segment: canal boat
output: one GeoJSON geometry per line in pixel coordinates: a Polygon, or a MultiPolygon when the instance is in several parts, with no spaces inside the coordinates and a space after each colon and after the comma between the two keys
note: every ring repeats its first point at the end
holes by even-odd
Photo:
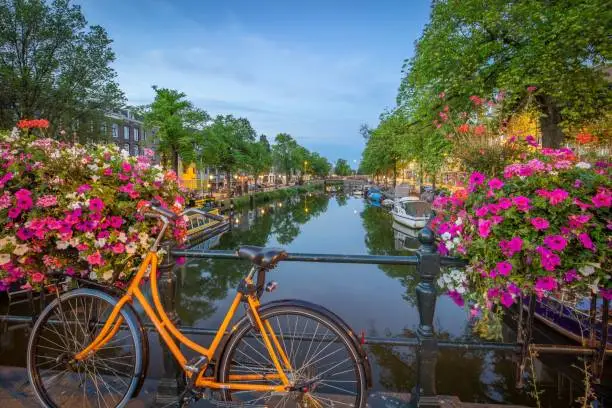
{"type": "Polygon", "coordinates": [[[354,189],[356,190],[353,190],[352,194],[356,196],[363,196],[363,191],[358,189],[354,189]]]}
{"type": "Polygon", "coordinates": [[[391,211],[393,217],[396,222],[411,228],[418,229],[425,227],[431,215],[431,204],[416,197],[402,197],[394,203],[394,205],[391,211]]]}
{"type": "Polygon", "coordinates": [[[383,204],[381,205],[388,208],[392,208],[394,206],[395,202],[391,199],[384,199],[381,204],[383,204]]]}
{"type": "MultiPolygon", "coordinates": [[[[574,341],[581,343],[588,343],[592,335],[590,321],[591,299],[587,297],[577,298],[566,293],[560,293],[555,296],[551,296],[536,300],[535,311],[535,318],[542,323],[562,335],[574,341]]],[[[595,305],[595,321],[593,338],[597,344],[601,344],[604,320],[607,324],[607,337],[606,348],[612,349],[612,316],[610,316],[611,311],[607,309],[608,317],[604,318],[603,314],[605,310],[603,306],[603,299],[598,298],[595,305]]],[[[525,298],[523,307],[528,310],[529,298],[525,298]]]]}
{"type": "Polygon", "coordinates": [[[420,230],[407,227],[404,225],[397,222],[393,222],[392,227],[394,235],[395,249],[399,251],[415,251],[419,248],[420,244],[418,240],[418,233],[420,230]]]}

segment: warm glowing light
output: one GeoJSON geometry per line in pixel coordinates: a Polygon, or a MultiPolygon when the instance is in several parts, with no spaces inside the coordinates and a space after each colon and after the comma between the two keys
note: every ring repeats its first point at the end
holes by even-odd
{"type": "Polygon", "coordinates": [[[211,180],[213,180],[214,176],[213,178],[213,175],[210,175],[209,178],[211,180]]]}

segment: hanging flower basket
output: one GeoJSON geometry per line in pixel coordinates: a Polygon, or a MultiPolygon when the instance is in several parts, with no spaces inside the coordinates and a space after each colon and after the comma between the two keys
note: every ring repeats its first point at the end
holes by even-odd
{"type": "Polygon", "coordinates": [[[438,213],[432,224],[439,237],[438,249],[441,254],[458,256],[467,260],[469,265],[465,271],[449,271],[441,275],[438,282],[458,304],[467,306],[472,316],[480,319],[476,329],[486,337],[499,337],[501,332],[500,318],[503,310],[518,302],[520,295],[535,295],[540,298],[549,296],[563,290],[586,294],[596,293],[605,299],[612,299],[611,262],[612,232],[612,215],[610,209],[612,199],[611,164],[607,162],[589,163],[578,161],[571,149],[542,149],[533,152],[520,163],[508,165],[499,177],[488,177],[476,171],[470,175],[467,188],[449,197],[436,198],[434,205],[438,213]]]}
{"type": "MultiPolygon", "coordinates": [[[[15,129],[9,134],[0,135],[0,292],[16,285],[38,289],[46,282],[48,273],[60,271],[68,275],[79,275],[102,281],[127,281],[137,267],[159,231],[156,220],[145,219],[137,214],[137,208],[147,200],[156,198],[166,207],[179,212],[183,204],[180,188],[175,174],[151,163],[152,151],[146,149],[146,156],[128,157],[113,144],[70,145],[43,137],[49,122],[42,120],[19,122],[21,130],[15,129]],[[32,128],[40,133],[33,135],[32,128]]],[[[179,219],[168,237],[180,242],[186,237],[186,225],[183,219],[179,219]]]]}

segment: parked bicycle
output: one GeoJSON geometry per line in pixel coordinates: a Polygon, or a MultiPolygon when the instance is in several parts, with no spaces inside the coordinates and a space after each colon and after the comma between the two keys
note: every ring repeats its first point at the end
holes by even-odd
{"type": "Polygon", "coordinates": [[[137,300],[183,371],[186,387],[176,403],[183,405],[207,396],[206,391],[217,390],[219,404],[226,406],[241,405],[283,407],[289,404],[317,407],[366,407],[367,388],[371,385],[371,374],[367,356],[353,331],[337,315],[322,307],[302,300],[280,300],[261,305],[259,301],[264,291],[273,291],[277,285],[273,282],[266,284],[266,274],[289,255],[282,249],[243,246],[236,251],[240,257],[252,261],[252,266],[242,281],[223,321],[209,346],[204,347],[184,336],[168,317],[162,305],[157,284],[158,248],[168,226],[178,215],[155,204],[141,208],[144,215],[158,217],[163,224],[160,233],[125,292],[118,296],[108,291],[91,288],[79,288],[60,295],[45,308],[35,323],[28,345],[27,363],[30,380],[39,403],[45,407],[123,407],[138,394],[146,377],[149,358],[147,333],[132,305],[137,300]],[[150,279],[152,304],[147,300],[140,287],[148,272],[150,279]],[[240,305],[244,305],[245,315],[226,333],[240,305]],[[191,350],[195,357],[188,359],[180,346],[191,350]]]}

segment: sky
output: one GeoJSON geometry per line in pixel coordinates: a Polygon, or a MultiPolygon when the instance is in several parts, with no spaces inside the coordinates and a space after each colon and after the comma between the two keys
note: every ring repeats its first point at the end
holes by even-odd
{"type": "Polygon", "coordinates": [[[412,56],[414,45],[429,17],[430,0],[303,0],[299,1],[255,0],[78,0],[89,23],[103,26],[112,38],[116,59],[114,63],[119,83],[131,105],[149,104],[154,96],[152,85],[180,90],[197,106],[212,115],[225,114],[248,118],[256,131],[267,135],[271,142],[279,132],[289,133],[302,145],[325,156],[333,162],[338,158],[345,158],[355,168],[365,144],[358,130],[363,122],[375,127],[381,112],[394,106],[404,60],[412,56]]]}

